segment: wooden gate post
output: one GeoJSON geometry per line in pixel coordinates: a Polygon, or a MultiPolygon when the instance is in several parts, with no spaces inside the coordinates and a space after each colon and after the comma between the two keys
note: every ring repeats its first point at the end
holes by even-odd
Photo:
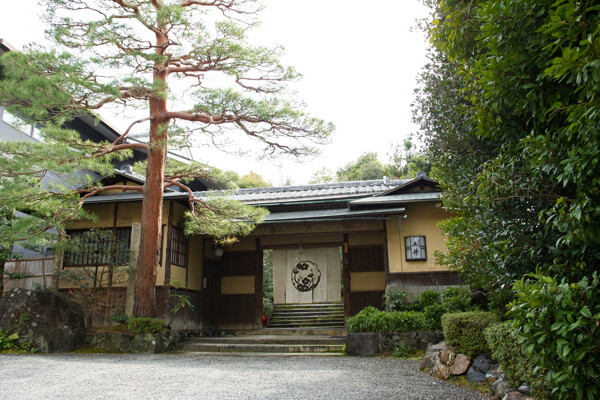
{"type": "Polygon", "coordinates": [[[126,302],[126,313],[129,317],[133,316],[135,299],[135,270],[137,263],[139,252],[139,248],[141,233],[141,223],[133,223],[131,229],[130,251],[129,256],[128,279],[126,302]]]}

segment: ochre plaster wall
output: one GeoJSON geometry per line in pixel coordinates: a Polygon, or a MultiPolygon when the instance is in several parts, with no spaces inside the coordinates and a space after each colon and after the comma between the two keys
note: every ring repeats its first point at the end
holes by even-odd
{"type": "Polygon", "coordinates": [[[229,295],[254,294],[255,290],[255,276],[223,276],[221,279],[221,295],[229,295]]]}
{"type": "Polygon", "coordinates": [[[350,274],[351,278],[351,292],[370,291],[376,291],[385,290],[386,283],[385,282],[385,272],[381,271],[375,272],[353,272],[350,274]]]}
{"type": "Polygon", "coordinates": [[[431,202],[429,203],[423,203],[407,204],[405,213],[408,217],[401,222],[401,230],[398,229],[398,220],[387,220],[387,229],[388,251],[389,269],[390,273],[424,272],[437,271],[446,271],[446,268],[435,263],[434,252],[437,250],[442,251],[446,251],[446,243],[441,231],[437,225],[439,221],[450,217],[450,214],[438,206],[436,203],[431,202]],[[427,261],[406,261],[405,253],[404,238],[407,236],[426,236],[427,261]]]}
{"type": "Polygon", "coordinates": [[[203,237],[198,235],[192,235],[189,239],[189,244],[190,248],[189,252],[188,271],[188,288],[194,290],[200,291],[204,288],[202,286],[203,256],[204,254],[203,249],[203,237]]]}

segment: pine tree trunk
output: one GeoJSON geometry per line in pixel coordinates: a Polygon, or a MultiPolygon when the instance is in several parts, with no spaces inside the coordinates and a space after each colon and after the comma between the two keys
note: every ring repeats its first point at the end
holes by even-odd
{"type": "MultiPolygon", "coordinates": [[[[143,196],[141,228],[139,255],[136,269],[135,288],[135,317],[156,317],[154,285],[155,285],[159,259],[158,258],[160,245],[159,241],[161,229],[164,177],[167,150],[168,128],[168,121],[165,117],[167,110],[166,96],[156,96],[149,101],[150,111],[150,142],[147,161],[146,180],[142,190],[143,196]]],[[[167,75],[166,64],[156,64],[153,76],[154,82],[164,85],[166,90],[167,75]]],[[[165,36],[157,34],[157,53],[161,54],[164,50],[160,47],[166,43],[165,36]]]]}
{"type": "Polygon", "coordinates": [[[3,261],[0,261],[0,298],[2,297],[4,284],[4,273],[5,261],[1,260],[3,261]]]}

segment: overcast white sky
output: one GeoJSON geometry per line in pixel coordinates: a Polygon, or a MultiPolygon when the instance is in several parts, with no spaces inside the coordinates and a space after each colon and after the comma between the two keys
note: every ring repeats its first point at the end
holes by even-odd
{"type": "MultiPolygon", "coordinates": [[[[252,169],[277,185],[289,178],[295,184],[305,184],[316,170],[327,167],[334,171],[367,151],[378,151],[381,161],[386,159],[391,142],[399,142],[409,134],[417,131],[417,127],[411,123],[410,110],[417,75],[426,60],[427,43],[422,33],[414,29],[416,18],[425,17],[428,11],[420,0],[382,0],[375,2],[352,0],[263,0],[267,8],[262,15],[262,24],[254,34],[257,40],[267,44],[282,44],[286,49],[285,64],[295,66],[305,77],[296,87],[312,115],[333,122],[336,126],[333,143],[323,149],[323,153],[316,158],[299,164],[291,161],[258,161],[227,156],[219,152],[195,151],[195,158],[208,162],[220,168],[236,170],[241,176],[252,169]]],[[[38,17],[37,0],[3,1],[0,17],[0,36],[19,49],[28,42],[42,40],[44,27],[38,17]]],[[[124,129],[129,123],[108,117],[116,126],[124,129]]]]}

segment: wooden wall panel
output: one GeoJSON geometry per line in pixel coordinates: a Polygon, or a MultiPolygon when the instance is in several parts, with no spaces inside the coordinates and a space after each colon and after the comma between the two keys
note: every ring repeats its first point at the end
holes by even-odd
{"type": "Polygon", "coordinates": [[[388,275],[388,286],[408,287],[417,286],[448,286],[461,285],[461,281],[457,272],[453,271],[431,271],[433,272],[413,273],[408,273],[400,274],[396,273],[388,275]]]}
{"type": "Polygon", "coordinates": [[[366,292],[350,292],[350,316],[356,315],[360,311],[364,308],[368,306],[372,306],[379,309],[382,309],[382,298],[385,291],[370,291],[366,292]]]}
{"type": "MultiPolygon", "coordinates": [[[[173,317],[170,312],[166,320],[167,323],[173,318],[171,325],[172,329],[183,330],[202,330],[202,312],[203,308],[202,299],[202,293],[198,291],[186,289],[181,289],[175,290],[174,288],[170,288],[170,294],[181,294],[189,296],[190,301],[194,307],[194,310],[187,308],[182,309],[173,317]]],[[[175,298],[168,298],[167,302],[169,311],[175,306],[175,298]]]]}
{"type": "Polygon", "coordinates": [[[221,298],[219,314],[219,328],[223,330],[248,329],[252,329],[256,328],[255,295],[221,295],[221,298]]]}
{"type": "Polygon", "coordinates": [[[384,263],[383,246],[368,246],[364,247],[349,247],[349,264],[350,272],[367,272],[384,271],[384,263]]]}
{"type": "Polygon", "coordinates": [[[223,255],[222,266],[222,276],[244,276],[255,275],[256,266],[257,264],[257,251],[245,251],[243,252],[227,252],[223,255]]]}

